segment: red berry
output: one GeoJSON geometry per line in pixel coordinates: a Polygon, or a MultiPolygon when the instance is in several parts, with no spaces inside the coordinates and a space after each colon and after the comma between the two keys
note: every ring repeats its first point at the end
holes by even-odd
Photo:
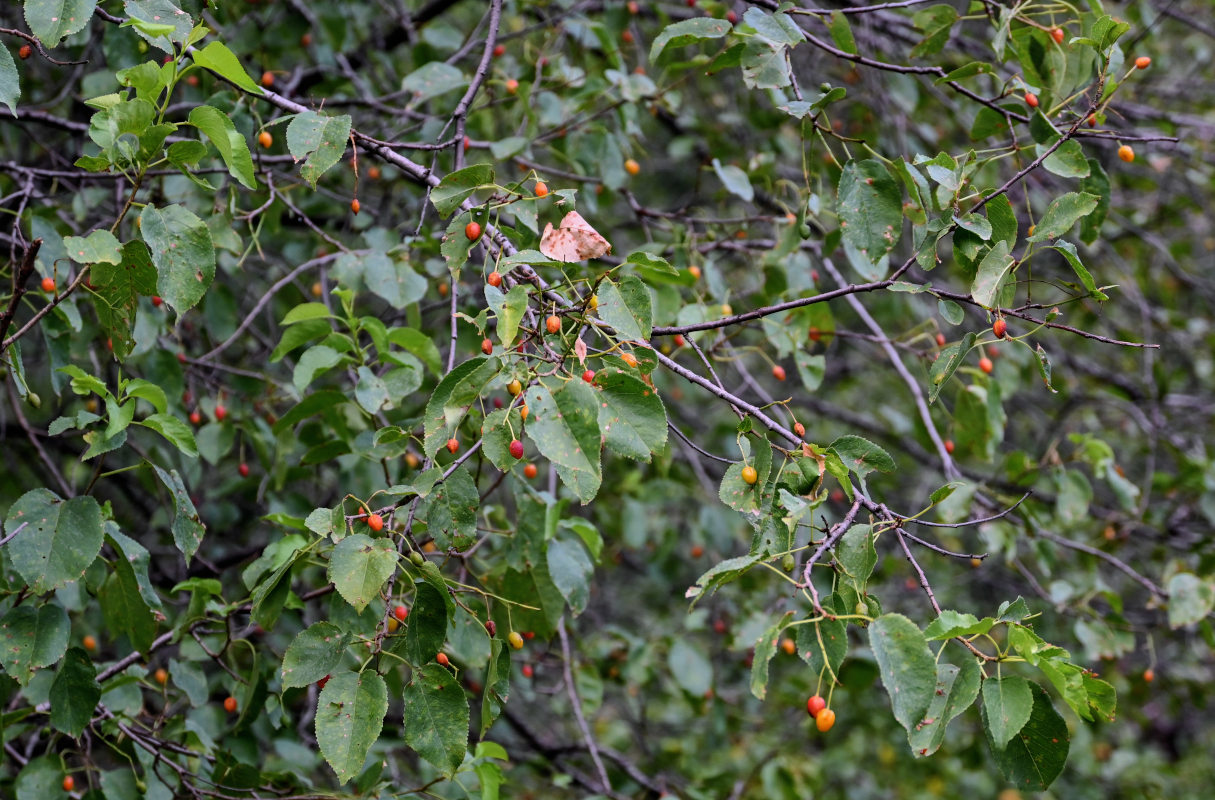
{"type": "Polygon", "coordinates": [[[738,19],[737,14],[732,10],[726,13],[726,21],[732,25],[736,23],[738,19]]]}
{"type": "Polygon", "coordinates": [[[325,686],[330,679],[331,675],[326,675],[316,683],[318,690],[323,690],[325,686]]]}
{"type": "Polygon", "coordinates": [[[532,464],[527,464],[524,468],[524,474],[525,478],[529,479],[533,479],[537,476],[538,472],[536,465],[532,464]]]}
{"type": "Polygon", "coordinates": [[[807,711],[810,716],[815,717],[822,710],[826,708],[826,701],[820,696],[816,694],[816,695],[810,697],[807,702],[807,711]]]}
{"type": "Polygon", "coordinates": [[[481,351],[486,355],[491,355],[493,351],[493,345],[492,341],[488,338],[484,338],[481,344],[481,351]]]}
{"type": "Polygon", "coordinates": [[[955,449],[955,443],[950,439],[944,440],[944,448],[948,454],[952,454],[955,449]]]}
{"type": "Polygon", "coordinates": [[[449,666],[450,662],[448,656],[444,653],[441,652],[437,654],[436,659],[437,663],[444,667],[449,666]]]}
{"type": "Polygon", "coordinates": [[[987,357],[985,356],[980,358],[979,365],[980,370],[986,374],[991,374],[993,370],[994,366],[993,362],[987,357]]]}
{"type": "Polygon", "coordinates": [[[221,422],[225,419],[227,415],[227,411],[226,407],[221,404],[217,404],[214,411],[214,415],[217,420],[221,422]]]}
{"type": "Polygon", "coordinates": [[[265,71],[261,78],[261,84],[265,87],[269,87],[273,85],[275,80],[273,73],[269,71],[265,71]]]}
{"type": "Polygon", "coordinates": [[[49,293],[54,292],[56,288],[56,284],[53,278],[48,276],[43,278],[41,282],[41,287],[44,292],[49,293]]]}
{"type": "Polygon", "coordinates": [[[811,341],[816,342],[821,341],[822,335],[820,329],[815,326],[811,326],[808,331],[808,337],[811,341]]]}
{"type": "Polygon", "coordinates": [[[187,364],[187,358],[184,352],[179,351],[176,355],[177,360],[182,364],[187,364]]]}
{"type": "Polygon", "coordinates": [[[223,704],[225,709],[228,713],[235,713],[238,707],[237,701],[235,697],[230,696],[225,699],[223,704]]]}
{"type": "Polygon", "coordinates": [[[446,446],[450,453],[454,454],[458,451],[459,447],[459,441],[455,437],[451,437],[447,442],[446,446]]]}
{"type": "Polygon", "coordinates": [[[780,365],[774,365],[772,369],[772,374],[775,379],[779,381],[784,381],[786,378],[786,370],[780,365]]]}
{"type": "Polygon", "coordinates": [[[238,471],[241,477],[248,477],[250,473],[250,469],[248,464],[244,462],[241,462],[238,467],[238,471]]]}
{"type": "Polygon", "coordinates": [[[935,340],[938,347],[944,347],[946,343],[946,338],[943,333],[939,333],[936,334],[935,340]]]}
{"type": "Polygon", "coordinates": [[[356,215],[359,213],[361,206],[359,200],[356,198],[351,201],[350,207],[352,212],[356,215]]]}
{"type": "Polygon", "coordinates": [[[704,551],[704,547],[698,544],[692,547],[690,551],[690,555],[694,558],[698,558],[702,556],[704,551]]]}
{"type": "Polygon", "coordinates": [[[992,328],[993,334],[998,338],[1003,338],[1007,331],[1007,322],[1002,318],[997,318],[994,322],[992,328]]]}
{"type": "Polygon", "coordinates": [[[502,277],[500,273],[496,271],[490,273],[487,279],[487,283],[492,286],[497,287],[501,285],[502,281],[502,277]]]}
{"type": "Polygon", "coordinates": [[[29,58],[32,53],[32,49],[30,45],[26,44],[20,47],[18,53],[20,59],[24,60],[29,58]]]}
{"type": "Polygon", "coordinates": [[[1062,44],[1065,37],[1064,31],[1060,28],[1054,28],[1051,32],[1051,36],[1057,44],[1062,44]]]}
{"type": "Polygon", "coordinates": [[[192,424],[197,425],[201,424],[202,418],[201,413],[196,410],[192,412],[189,416],[189,420],[192,424]]]}
{"type": "Polygon", "coordinates": [[[524,448],[523,443],[519,440],[515,439],[510,444],[509,448],[511,456],[516,459],[521,459],[524,454],[524,448]]]}
{"type": "MultiPolygon", "coordinates": [[[[73,792],[75,784],[74,776],[68,775],[63,778],[62,784],[64,792],[73,792]]],[[[24,49],[29,49],[26,45],[24,49]]]]}
{"type": "Polygon", "coordinates": [[[582,379],[589,384],[593,382],[595,376],[595,372],[587,368],[582,375],[582,379]]]}
{"type": "Polygon", "coordinates": [[[676,334],[674,337],[674,343],[676,348],[680,348],[684,346],[685,342],[684,337],[680,334],[676,334]]]}
{"type": "Polygon", "coordinates": [[[522,675],[526,678],[530,679],[534,676],[534,671],[533,667],[529,664],[524,664],[521,669],[522,675]]]}
{"type": "Polygon", "coordinates": [[[407,606],[403,605],[397,605],[392,612],[398,621],[405,621],[409,614],[409,610],[407,606]]]}
{"type": "Polygon", "coordinates": [[[1151,65],[1152,61],[1150,57],[1142,56],[1135,59],[1135,64],[1136,68],[1141,70],[1146,69],[1151,65]]]}
{"type": "Polygon", "coordinates": [[[488,634],[492,639],[496,634],[496,623],[492,620],[488,620],[486,623],[486,629],[488,634]]]}
{"type": "Polygon", "coordinates": [[[510,94],[516,94],[518,89],[519,83],[517,79],[511,78],[506,81],[505,84],[506,91],[510,94]]]}
{"type": "Polygon", "coordinates": [[[502,44],[499,44],[494,47],[493,52],[493,57],[501,57],[505,55],[506,51],[506,47],[502,44]]]}
{"type": "Polygon", "coordinates": [[[1147,668],[1144,672],[1142,677],[1145,682],[1150,683],[1154,681],[1154,672],[1151,668],[1147,668]]]}
{"type": "Polygon", "coordinates": [[[523,634],[525,639],[530,640],[534,639],[535,635],[534,631],[527,631],[523,634]]]}
{"type": "Polygon", "coordinates": [[[382,516],[378,514],[371,514],[367,520],[368,527],[374,532],[378,532],[382,530],[384,526],[384,522],[382,516]]]}
{"type": "Polygon", "coordinates": [[[482,230],[480,224],[474,221],[475,222],[470,222],[466,225],[465,230],[466,238],[471,241],[475,241],[480,237],[482,230]]]}
{"type": "Polygon", "coordinates": [[[728,631],[728,624],[722,619],[718,619],[713,622],[713,629],[716,634],[723,635],[728,631]]]}
{"type": "Polygon", "coordinates": [[[1039,100],[1035,93],[1030,92],[1026,92],[1024,99],[1026,104],[1031,108],[1035,108],[1039,106],[1039,100]]]}
{"type": "Polygon", "coordinates": [[[163,299],[159,296],[152,296],[151,301],[155,307],[161,307],[163,304],[163,299]]]}

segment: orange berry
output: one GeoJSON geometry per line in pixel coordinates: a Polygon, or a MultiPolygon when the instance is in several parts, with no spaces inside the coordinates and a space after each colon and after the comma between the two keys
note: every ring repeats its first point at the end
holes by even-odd
{"type": "Polygon", "coordinates": [[[1150,667],[1144,671],[1143,676],[1143,680],[1148,683],[1154,682],[1154,672],[1150,667]]]}
{"type": "Polygon", "coordinates": [[[539,198],[542,198],[547,196],[549,192],[547,185],[543,182],[537,181],[534,188],[535,195],[539,198]]]}
{"type": "Polygon", "coordinates": [[[441,297],[446,297],[450,290],[449,285],[445,282],[439,282],[437,285],[437,290],[441,297]]]}
{"type": "Polygon", "coordinates": [[[373,180],[378,180],[381,176],[381,171],[379,167],[375,166],[370,166],[367,172],[368,179],[373,180]]]}
{"type": "Polygon", "coordinates": [[[636,368],[638,365],[638,361],[636,357],[630,353],[625,352],[621,354],[620,358],[627,364],[631,367],[636,368]]]}
{"type": "Polygon", "coordinates": [[[371,514],[367,520],[368,527],[374,532],[378,532],[382,530],[384,526],[383,518],[378,514],[371,514]]]}
{"type": "Polygon", "coordinates": [[[92,652],[96,651],[98,646],[95,637],[92,635],[87,635],[83,637],[82,642],[83,647],[88,651],[92,652]]]}
{"type": "Polygon", "coordinates": [[[781,649],[788,655],[794,655],[796,652],[796,645],[793,639],[788,637],[784,637],[781,642],[781,649]]]}
{"type": "Polygon", "coordinates": [[[500,273],[496,271],[492,271],[487,278],[487,283],[492,286],[497,287],[501,285],[502,281],[502,277],[500,273]]]}
{"type": "Polygon", "coordinates": [[[223,704],[225,709],[228,713],[235,713],[238,707],[236,697],[230,696],[225,699],[223,704]]]}
{"type": "Polygon", "coordinates": [[[741,471],[741,476],[746,484],[753,485],[757,482],[758,478],[757,470],[752,465],[745,465],[741,471]]]}
{"type": "Polygon", "coordinates": [[[511,631],[508,636],[508,642],[513,649],[520,650],[524,646],[523,637],[516,631],[511,631]]]}
{"type": "Polygon", "coordinates": [[[525,404],[520,405],[520,411],[521,419],[526,421],[529,414],[529,407],[525,404]]]}
{"type": "Polygon", "coordinates": [[[436,659],[437,663],[444,667],[449,666],[449,660],[448,656],[444,653],[441,652],[437,654],[436,659]]]}
{"type": "Polygon", "coordinates": [[[458,451],[459,447],[459,440],[453,437],[447,441],[446,446],[450,453],[454,454],[458,451]]]}
{"type": "Polygon", "coordinates": [[[979,359],[979,369],[986,374],[991,374],[993,370],[994,365],[990,358],[984,356],[979,359]]]}
{"type": "Polygon", "coordinates": [[[1097,118],[1095,114],[1090,114],[1087,119],[1087,123],[1089,127],[1096,127],[1097,123],[1097,118]]]}
{"type": "Polygon", "coordinates": [[[32,47],[27,44],[20,46],[18,53],[20,59],[25,60],[29,58],[32,53],[32,47]]]}
{"type": "Polygon", "coordinates": [[[980,568],[982,565],[982,560],[977,557],[972,557],[970,560],[970,565],[974,568],[980,568]]]}
{"type": "Polygon", "coordinates": [[[946,343],[946,338],[943,333],[938,332],[936,335],[935,340],[938,347],[944,347],[946,343]]]}
{"type": "Polygon", "coordinates": [[[621,33],[621,38],[624,43],[629,44],[634,41],[634,37],[631,31],[626,29],[621,33]]]}
{"type": "MultiPolygon", "coordinates": [[[[62,783],[63,791],[71,793],[74,789],[75,783],[74,776],[68,775],[63,778],[62,783]]],[[[25,49],[29,49],[27,45],[25,49]]]]}
{"type": "Polygon", "coordinates": [[[53,278],[48,276],[43,278],[41,282],[41,287],[44,292],[49,293],[55,292],[56,284],[53,278]]]}
{"type": "Polygon", "coordinates": [[[1032,108],[1037,108],[1039,105],[1039,100],[1035,93],[1026,92],[1024,99],[1026,104],[1032,108]]]}
{"type": "Polygon", "coordinates": [[[273,143],[273,138],[269,131],[262,131],[258,137],[259,144],[264,148],[270,148],[273,143]]]}
{"type": "Polygon", "coordinates": [[[1002,318],[997,318],[994,322],[992,328],[993,334],[998,338],[1003,338],[1007,331],[1007,322],[1002,318]]]}
{"type": "Polygon", "coordinates": [[[1065,37],[1064,31],[1060,28],[1054,28],[1051,32],[1051,36],[1054,41],[1058,44],[1062,44],[1065,37]]]}
{"type": "Polygon", "coordinates": [[[523,471],[525,478],[529,479],[533,479],[537,476],[538,472],[536,465],[532,464],[526,464],[523,471]]]}
{"type": "Polygon", "coordinates": [[[519,86],[519,82],[514,78],[506,80],[505,85],[506,91],[510,94],[516,94],[519,86]]]}
{"type": "Polygon", "coordinates": [[[784,381],[786,378],[786,370],[780,365],[774,365],[772,369],[772,374],[775,379],[779,381],[784,381]]]}
{"type": "Polygon", "coordinates": [[[702,556],[704,551],[704,547],[698,544],[692,547],[690,551],[690,555],[694,558],[698,558],[702,556]]]}
{"type": "Polygon", "coordinates": [[[264,71],[261,80],[261,84],[265,87],[269,87],[273,85],[275,80],[274,75],[269,71],[264,71]]]}
{"type": "Polygon", "coordinates": [[[1135,158],[1135,154],[1132,148],[1128,145],[1121,145],[1118,150],[1118,157],[1123,161],[1127,163],[1133,162],[1135,158]]]}
{"type": "Polygon", "coordinates": [[[482,230],[480,224],[474,221],[475,222],[470,222],[466,225],[465,230],[466,237],[471,241],[477,240],[481,235],[482,230]]]}
{"type": "Polygon", "coordinates": [[[1140,56],[1135,61],[1135,67],[1140,70],[1147,69],[1151,65],[1152,61],[1150,57],[1144,56],[1140,56]]]}
{"type": "Polygon", "coordinates": [[[360,212],[361,207],[360,202],[356,197],[351,202],[350,207],[352,212],[356,215],[360,212]]]}
{"type": "Polygon", "coordinates": [[[312,35],[306,31],[300,38],[300,45],[304,47],[309,47],[312,43],[312,35]]]}
{"type": "Polygon", "coordinates": [[[484,338],[481,344],[481,351],[486,355],[491,355],[493,351],[493,345],[492,341],[488,338],[484,338]]]}
{"type": "Polygon", "coordinates": [[[696,265],[692,265],[688,267],[689,274],[691,274],[694,279],[699,280],[702,275],[702,271],[700,267],[696,265]]]}
{"type": "Polygon", "coordinates": [[[821,732],[827,732],[832,728],[835,722],[836,716],[835,711],[824,707],[815,717],[816,728],[821,732]]]}
{"type": "Polygon", "coordinates": [[[805,436],[805,428],[803,424],[798,422],[793,425],[793,432],[800,438],[805,436]]]}
{"type": "Polygon", "coordinates": [[[955,449],[955,444],[952,439],[948,439],[944,441],[944,447],[945,451],[949,454],[953,453],[955,449]]]}
{"type": "Polygon", "coordinates": [[[551,315],[546,320],[546,330],[551,334],[556,334],[560,332],[561,328],[561,321],[559,317],[555,315],[551,315]]]}
{"type": "Polygon", "coordinates": [[[641,170],[640,164],[634,159],[630,158],[625,161],[624,165],[625,171],[634,176],[638,174],[641,170]]]}
{"type": "Polygon", "coordinates": [[[522,391],[522,383],[516,379],[511,381],[507,386],[507,392],[513,396],[518,396],[522,391]]]}
{"type": "Polygon", "coordinates": [[[680,334],[676,334],[674,337],[674,343],[676,348],[680,348],[684,346],[685,342],[684,337],[680,334]]]}
{"type": "Polygon", "coordinates": [[[168,677],[168,672],[163,668],[158,668],[154,674],[154,678],[155,682],[161,685],[166,684],[168,677]]]}
{"type": "Polygon", "coordinates": [[[822,337],[822,333],[820,329],[815,326],[811,326],[808,331],[808,337],[812,342],[817,342],[821,341],[822,337]]]}

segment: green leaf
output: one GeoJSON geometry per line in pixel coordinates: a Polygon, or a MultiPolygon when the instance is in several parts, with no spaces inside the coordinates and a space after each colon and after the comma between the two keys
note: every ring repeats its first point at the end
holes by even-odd
{"type": "Polygon", "coordinates": [[[486,290],[487,298],[492,291],[502,298],[498,305],[491,305],[497,317],[497,334],[503,346],[508,348],[513,345],[518,333],[519,326],[528,308],[528,291],[524,285],[518,284],[511,288],[509,292],[503,296],[498,290],[486,284],[486,290]]]}
{"type": "Polygon", "coordinates": [[[835,10],[831,15],[828,28],[833,41],[840,50],[850,54],[856,55],[858,50],[847,15],[835,10]]]}
{"type": "Polygon", "coordinates": [[[754,198],[754,190],[746,173],[741,168],[731,165],[723,165],[716,157],[711,163],[719,179],[729,192],[747,202],[751,202],[754,198]]]}
{"type": "Polygon", "coordinates": [[[723,38],[732,30],[732,25],[721,19],[701,17],[677,22],[665,27],[652,42],[649,61],[656,62],[665,49],[685,46],[704,40],[723,38]]]}
{"type": "Polygon", "coordinates": [[[684,637],[676,637],[672,643],[667,655],[667,666],[679,687],[693,697],[700,698],[713,687],[713,667],[712,663],[701,647],[684,637]]]}
{"type": "Polygon", "coordinates": [[[911,58],[921,58],[934,55],[940,52],[949,39],[952,27],[958,18],[957,12],[952,6],[941,4],[918,12],[912,17],[917,28],[925,32],[925,37],[911,50],[911,58]]]}
{"type": "Polygon", "coordinates": [[[460,466],[445,481],[437,486],[428,500],[423,518],[427,523],[429,532],[434,536],[437,546],[444,550],[453,547],[463,550],[470,546],[476,539],[477,514],[480,503],[477,487],[468,471],[460,466]]]}
{"type": "Polygon", "coordinates": [[[103,541],[101,508],[92,496],[78,496],[65,501],[46,489],[36,489],[22,495],[10,508],[5,523],[5,532],[11,536],[20,526],[25,525],[6,546],[6,557],[36,595],[50,592],[80,578],[100,552],[103,541]]]}
{"type": "Polygon", "coordinates": [[[596,374],[600,402],[597,424],[603,433],[606,446],[622,456],[648,462],[651,455],[660,453],[665,446],[667,435],[667,415],[661,400],[654,389],[631,374],[612,369],[605,369],[596,374]]]}
{"type": "Polygon", "coordinates": [[[92,264],[102,262],[109,264],[119,264],[122,260],[121,244],[113,234],[106,230],[95,230],[86,237],[76,237],[72,236],[64,237],[63,242],[66,253],[73,261],[83,264],[92,264]]]}
{"type": "Polygon", "coordinates": [[[590,580],[594,571],[594,567],[581,540],[574,533],[562,532],[547,544],[547,562],[551,579],[569,605],[571,610],[575,616],[583,612],[588,601],[590,580]]]}
{"type": "Polygon", "coordinates": [[[1099,238],[1102,225],[1107,215],[1110,204],[1111,187],[1107,174],[1097,159],[1088,159],[1089,175],[1082,182],[1080,186],[1081,192],[1098,196],[1099,200],[1096,208],[1081,220],[1080,239],[1086,244],[1091,245],[1099,238]]]}
{"type": "MultiPolygon", "coordinates": [[[[234,53],[221,41],[213,41],[203,48],[196,48],[190,52],[195,64],[211,71],[245,91],[260,96],[264,93],[261,87],[251,78],[234,53]]],[[[190,115],[193,124],[194,111],[190,115]]]]}
{"type": "Polygon", "coordinates": [[[854,586],[859,594],[863,594],[868,580],[877,564],[877,558],[872,527],[868,525],[852,525],[840,540],[835,549],[837,560],[845,576],[854,586]]]}
{"type": "Polygon", "coordinates": [[[445,601],[445,594],[426,582],[415,583],[416,593],[399,650],[394,648],[411,665],[419,667],[432,661],[441,649],[447,636],[449,621],[448,611],[445,601]]]}
{"type": "Polygon", "coordinates": [[[830,445],[829,450],[837,454],[846,467],[863,479],[865,475],[875,470],[885,473],[893,472],[896,468],[895,462],[887,452],[876,444],[858,436],[847,435],[838,438],[830,445]]]}
{"type": "Polygon", "coordinates": [[[425,760],[450,777],[458,769],[466,754],[469,725],[469,707],[459,681],[441,665],[431,663],[414,672],[411,682],[405,686],[403,717],[405,742],[425,760]]]}
{"type": "Polygon", "coordinates": [[[189,493],[177,470],[166,471],[153,464],[154,471],[172,495],[175,507],[172,529],[175,544],[188,564],[200,545],[205,532],[205,528],[190,497],[189,493]]]}
{"type": "Polygon", "coordinates": [[[159,413],[151,415],[136,423],[157,432],[171,443],[184,455],[191,458],[198,457],[197,445],[191,428],[184,422],[172,415],[159,413]]]}
{"type": "MultiPolygon", "coordinates": [[[[136,321],[139,297],[156,294],[157,274],[147,247],[142,241],[134,240],[122,246],[118,266],[103,261],[95,262],[89,273],[94,291],[94,306],[100,324],[109,339],[116,358],[124,359],[134,347],[133,332],[136,321]]],[[[102,233],[109,237],[108,232],[98,231],[93,234],[102,233]]],[[[158,413],[166,409],[158,407],[158,413]]]]}
{"type": "Polygon", "coordinates": [[[105,523],[106,542],[115,550],[116,556],[129,564],[139,593],[149,608],[159,610],[163,606],[149,575],[149,567],[151,563],[151,553],[137,541],[123,534],[114,522],[110,521],[105,523]]]}
{"type": "Polygon", "coordinates": [[[70,630],[70,624],[66,613],[62,607],[51,603],[46,603],[36,608],[29,604],[14,607],[0,619],[0,634],[4,639],[4,644],[0,648],[0,664],[7,674],[23,686],[27,686],[38,669],[57,662],[66,652],[70,630]]]}
{"type": "Polygon", "coordinates": [[[998,241],[988,252],[978,266],[978,270],[971,287],[971,293],[976,303],[986,308],[991,308],[997,304],[997,299],[1014,263],[1009,251],[1009,244],[1005,241],[998,241]]]}
{"type": "Polygon", "coordinates": [[[459,69],[442,61],[435,60],[427,63],[403,79],[401,85],[402,90],[411,96],[410,105],[420,104],[430,99],[467,86],[469,81],[459,69]]]}
{"type": "Polygon", "coordinates": [[[884,685],[890,697],[895,718],[910,733],[922,722],[935,693],[937,671],[935,660],[920,629],[906,617],[898,614],[884,614],[873,621],[869,629],[869,641],[884,685]]]}
{"type": "Polygon", "coordinates": [[[1051,202],[1041,220],[1037,225],[1034,234],[1027,240],[1032,243],[1057,238],[1067,233],[1079,219],[1086,216],[1095,210],[1100,200],[1098,196],[1090,194],[1073,192],[1062,195],[1051,202]]]}
{"type": "Polygon", "coordinates": [[[765,698],[768,679],[769,663],[778,650],[780,634],[788,624],[789,618],[793,612],[789,611],[783,614],[761,634],[754,644],[754,654],[751,667],[750,690],[757,699],[761,700],[765,698]]]}
{"type": "Polygon", "coordinates": [[[786,59],[787,48],[762,37],[756,36],[747,39],[744,43],[740,59],[744,82],[749,89],[779,89],[791,84],[789,65],[786,59]]]}
{"type": "Polygon", "coordinates": [[[809,665],[811,674],[820,675],[826,670],[828,677],[837,674],[841,664],[847,655],[849,648],[845,622],[839,620],[824,619],[807,624],[801,624],[796,627],[796,644],[799,657],[809,665]]]}
{"type": "Polygon", "coordinates": [[[215,250],[209,229],[202,220],[182,206],[172,205],[159,209],[150,204],[145,206],[140,216],[140,232],[150,251],[152,260],[158,272],[157,294],[180,314],[196,305],[204,295],[214,279],[216,264],[215,250]]]}
{"type": "Polygon", "coordinates": [[[115,559],[115,568],[98,593],[98,604],[102,610],[106,625],[112,632],[125,634],[136,649],[146,652],[155,637],[156,629],[156,620],[151,609],[141,594],[138,583],[130,563],[124,558],[115,559]]]}
{"type": "Polygon", "coordinates": [[[1168,618],[1170,627],[1175,629],[1199,622],[1209,614],[1215,604],[1215,586],[1191,573],[1178,573],[1171,578],[1168,585],[1169,600],[1168,605],[1168,618]]]}
{"type": "Polygon", "coordinates": [[[76,646],[67,650],[51,685],[49,695],[51,707],[50,717],[51,725],[57,730],[74,738],[79,737],[91,720],[94,711],[101,696],[101,688],[96,679],[96,669],[86,651],[76,646]]]}
{"type": "Polygon", "coordinates": [[[899,185],[882,162],[875,159],[848,162],[842,171],[837,190],[837,200],[844,245],[851,264],[867,280],[877,280],[885,274],[889,252],[895,247],[901,236],[903,215],[899,185]]]}
{"type": "MultiPolygon", "coordinates": [[[[247,188],[256,190],[257,184],[252,160],[246,140],[236,129],[230,118],[220,110],[203,104],[191,110],[188,121],[202,132],[216,148],[228,168],[229,173],[247,188]]],[[[224,46],[218,42],[214,42],[209,47],[224,46]]]]}
{"type": "Polygon", "coordinates": [[[372,670],[360,673],[344,672],[332,676],[321,692],[317,704],[315,731],[320,752],[334,771],[339,782],[344,784],[361,771],[371,746],[378,741],[388,707],[387,689],[383,678],[372,670]]]}
{"type": "Polygon", "coordinates": [[[944,386],[961,365],[973,346],[976,336],[975,332],[967,332],[962,340],[943,349],[930,369],[930,390],[929,403],[935,402],[944,386]]]}
{"type": "Polygon", "coordinates": [[[283,689],[308,686],[331,674],[339,665],[343,655],[353,639],[352,635],[331,623],[322,621],[315,623],[297,635],[285,651],[281,673],[283,689]]]}
{"type": "MultiPolygon", "coordinates": [[[[1081,144],[1075,138],[1065,142],[1043,161],[1042,165],[1048,172],[1066,178],[1086,178],[1090,173],[1090,168],[1083,151],[1081,144]]],[[[1047,149],[1050,145],[1037,145],[1037,151],[1039,155],[1047,149]]]]}
{"type": "Polygon", "coordinates": [[[357,369],[358,382],[355,388],[355,398],[359,405],[369,414],[377,414],[384,406],[391,405],[387,387],[383,380],[369,368],[364,365],[357,369]]]}
{"type": "Polygon", "coordinates": [[[24,7],[25,19],[31,32],[49,47],[54,48],[66,37],[84,29],[92,17],[96,7],[96,0],[26,0],[24,7]]]}
{"type": "Polygon", "coordinates": [[[480,737],[483,738],[499,715],[508,695],[509,689],[510,662],[509,651],[501,638],[495,638],[490,641],[491,653],[485,675],[485,689],[482,696],[480,737]]]}
{"type": "Polygon", "coordinates": [[[1029,681],[1019,676],[1007,675],[1000,679],[990,678],[985,680],[982,687],[984,714],[988,738],[994,747],[1003,748],[1008,741],[1020,731],[1028,721],[1034,703],[1029,681]]]}
{"type": "Polygon", "coordinates": [[[697,579],[696,584],[687,591],[686,597],[691,598],[713,593],[723,585],[739,578],[753,566],[761,561],[760,556],[748,555],[725,560],[717,564],[704,573],[697,579]]]}
{"type": "Polygon", "coordinates": [[[426,456],[433,456],[452,435],[474,401],[485,392],[488,384],[498,373],[500,365],[497,359],[478,356],[458,365],[441,380],[429,399],[425,414],[425,428],[424,449],[426,456]]]}
{"type": "Polygon", "coordinates": [[[0,102],[7,106],[12,114],[16,116],[17,102],[21,97],[20,79],[14,59],[6,46],[0,45],[0,102]]]}
{"type": "Polygon", "coordinates": [[[529,408],[528,433],[544,457],[556,465],[562,481],[586,504],[597,494],[601,479],[600,453],[601,445],[601,430],[598,423],[600,405],[597,392],[582,380],[572,380],[553,390],[548,383],[540,383],[528,388],[526,397],[529,408]]]}
{"type": "Polygon", "coordinates": [[[941,611],[938,617],[931,622],[924,632],[926,639],[930,641],[947,639],[959,636],[967,636],[987,633],[994,626],[996,621],[990,617],[980,620],[972,614],[945,609],[941,611]]]}
{"type": "Polygon", "coordinates": [[[997,746],[991,738],[989,720],[986,714],[986,703],[982,706],[992,752],[1007,779],[1021,789],[1033,791],[1044,791],[1062,771],[1069,750],[1070,738],[1066,723],[1054,709],[1045,691],[1036,684],[1029,684],[1033,703],[1028,720],[1005,746],[997,746]]]}
{"type": "Polygon", "coordinates": [[[376,598],[381,587],[394,572],[397,564],[397,552],[388,538],[373,539],[365,534],[354,534],[343,539],[333,550],[328,567],[328,578],[342,597],[359,613],[376,598]]]}
{"type": "Polygon", "coordinates": [[[492,164],[477,164],[449,173],[431,190],[430,199],[437,211],[443,216],[449,215],[459,209],[460,205],[478,189],[484,186],[493,186],[495,179],[495,173],[492,164]]]}
{"type": "Polygon", "coordinates": [[[632,275],[621,277],[617,283],[607,278],[601,282],[596,294],[599,299],[598,316],[615,330],[615,340],[620,341],[636,342],[649,340],[651,334],[653,318],[650,290],[638,277],[632,275]]]}
{"type": "Polygon", "coordinates": [[[317,181],[323,173],[338,163],[344,153],[349,139],[352,120],[348,114],[332,117],[308,110],[293,118],[287,128],[287,143],[290,152],[295,159],[308,159],[301,169],[301,176],[315,189],[317,181]]]}
{"type": "Polygon", "coordinates": [[[292,381],[297,392],[302,395],[318,374],[322,374],[343,361],[343,355],[332,348],[325,345],[317,345],[307,349],[300,357],[294,368],[292,381]]]}
{"type": "Polygon", "coordinates": [[[1089,296],[1101,301],[1108,300],[1108,296],[1098,288],[1091,274],[1080,259],[1075,245],[1066,241],[1060,240],[1049,246],[1063,255],[1073,270],[1080,282],[1088,292],[1089,296]]]}
{"type": "Polygon", "coordinates": [[[925,723],[908,733],[909,744],[916,757],[923,757],[933,754],[940,748],[949,722],[963,712],[974,702],[980,691],[981,674],[975,659],[966,657],[960,668],[949,663],[938,663],[937,668],[937,680],[935,693],[928,710],[925,723]]]}
{"type": "Polygon", "coordinates": [[[124,0],[123,7],[128,16],[128,23],[132,25],[142,38],[152,45],[172,55],[176,54],[174,45],[185,45],[193,28],[193,19],[169,0],[124,0]]]}

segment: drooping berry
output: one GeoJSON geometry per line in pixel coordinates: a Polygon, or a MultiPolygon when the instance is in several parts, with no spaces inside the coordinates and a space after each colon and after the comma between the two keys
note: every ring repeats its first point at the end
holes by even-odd
{"type": "Polygon", "coordinates": [[[516,459],[521,459],[524,454],[524,445],[520,440],[516,439],[511,441],[509,448],[511,456],[516,459]]]}
{"type": "Polygon", "coordinates": [[[481,236],[482,229],[479,223],[474,221],[468,223],[465,228],[466,238],[473,242],[481,236]]]}
{"type": "Polygon", "coordinates": [[[741,469],[741,476],[746,484],[753,485],[758,481],[758,473],[754,466],[746,465],[741,469]]]}
{"type": "Polygon", "coordinates": [[[374,532],[379,532],[383,529],[384,525],[382,516],[378,514],[371,514],[367,520],[368,527],[374,532]]]}
{"type": "Polygon", "coordinates": [[[1007,323],[1002,317],[996,319],[993,323],[992,330],[994,335],[998,338],[1003,338],[1007,331],[1007,323]]]}

